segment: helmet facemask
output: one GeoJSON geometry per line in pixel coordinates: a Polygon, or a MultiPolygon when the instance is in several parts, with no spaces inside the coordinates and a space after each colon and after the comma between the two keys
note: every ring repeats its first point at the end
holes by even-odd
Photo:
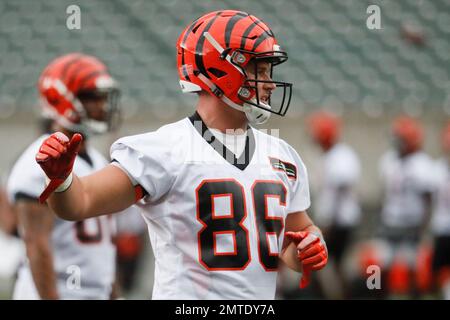
{"type": "Polygon", "coordinates": [[[238,89],[237,98],[244,103],[240,106],[224,95],[222,90],[207,79],[204,75],[197,73],[197,76],[210,88],[212,93],[223,100],[228,105],[236,109],[245,113],[250,123],[255,124],[262,124],[266,122],[272,113],[282,116],[284,116],[288,110],[292,94],[292,84],[285,82],[272,80],[273,71],[273,67],[282,63],[288,59],[286,52],[281,51],[278,45],[274,45],[273,51],[266,51],[258,53],[241,49],[232,50],[231,48],[223,48],[207,31],[204,36],[218,52],[221,59],[228,62],[242,74],[245,79],[242,86],[238,89]],[[275,85],[280,90],[273,90],[266,102],[262,101],[262,97],[258,88],[258,83],[269,83],[275,85]],[[258,64],[262,62],[266,62],[270,63],[270,71],[269,80],[258,79],[258,64]],[[245,68],[250,63],[254,64],[254,78],[249,78],[245,68]],[[280,99],[273,99],[272,94],[276,91],[280,99]],[[271,102],[279,100],[281,101],[274,107],[271,102]]]}
{"type": "Polygon", "coordinates": [[[77,109],[80,119],[78,126],[80,130],[86,134],[91,135],[100,134],[115,130],[117,129],[121,121],[121,117],[119,105],[119,100],[120,92],[116,87],[105,89],[100,89],[88,91],[84,91],[77,94],[77,109]]]}
{"type": "Polygon", "coordinates": [[[271,52],[256,53],[244,52],[253,57],[247,65],[247,66],[253,69],[253,77],[250,78],[248,72],[244,69],[243,69],[246,79],[243,86],[239,89],[238,96],[245,105],[250,105],[259,109],[258,111],[270,112],[282,116],[284,116],[288,110],[292,94],[292,84],[285,82],[272,80],[274,66],[282,63],[286,61],[287,57],[286,53],[278,51],[269,51],[271,52]],[[260,83],[275,85],[274,89],[270,91],[268,98],[264,102],[263,96],[258,87],[260,83]],[[267,63],[270,65],[268,75],[269,80],[258,78],[259,74],[259,68],[262,63],[267,63]]]}

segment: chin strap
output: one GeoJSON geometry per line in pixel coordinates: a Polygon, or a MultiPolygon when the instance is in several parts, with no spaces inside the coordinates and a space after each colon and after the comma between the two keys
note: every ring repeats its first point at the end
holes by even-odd
{"type": "MultiPolygon", "coordinates": [[[[267,122],[270,117],[271,113],[270,112],[254,106],[250,104],[244,103],[244,105],[240,105],[234,102],[223,94],[222,90],[215,85],[212,81],[202,74],[200,72],[197,77],[210,88],[211,92],[212,92],[221,100],[226,104],[234,109],[245,113],[248,120],[251,124],[259,125],[267,122]]],[[[269,104],[264,107],[270,108],[269,104]]]]}

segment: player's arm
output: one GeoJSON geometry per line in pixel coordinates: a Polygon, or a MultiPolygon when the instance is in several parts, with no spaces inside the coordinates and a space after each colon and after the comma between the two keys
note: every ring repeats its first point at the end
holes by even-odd
{"type": "Polygon", "coordinates": [[[116,273],[115,279],[112,285],[112,288],[109,299],[112,300],[116,300],[120,298],[120,289],[118,279],[116,273]]]}
{"type": "Polygon", "coordinates": [[[16,215],[13,210],[13,208],[9,202],[5,191],[0,188],[0,228],[6,233],[10,235],[16,234],[17,230],[17,219],[16,215]]]}
{"type": "Polygon", "coordinates": [[[109,165],[104,168],[90,175],[79,178],[74,173],[72,183],[66,191],[52,193],[48,199],[48,203],[57,215],[62,218],[68,220],[83,220],[91,217],[109,214],[124,210],[135,203],[135,190],[127,174],[121,169],[113,165],[109,165]]]}
{"type": "Polygon", "coordinates": [[[51,244],[51,237],[54,220],[54,215],[47,206],[39,204],[37,201],[19,200],[16,205],[19,223],[21,227],[22,236],[24,241],[32,275],[37,291],[42,299],[59,299],[56,284],[56,276],[54,271],[53,258],[53,254],[51,244]]]}
{"type": "Polygon", "coordinates": [[[114,213],[125,209],[136,202],[136,192],[128,175],[121,169],[114,165],[110,165],[90,175],[81,178],[72,173],[73,164],[82,138],[80,134],[75,134],[70,141],[66,136],[57,132],[44,141],[35,158],[51,181],[41,196],[41,202],[48,197],[48,203],[58,216],[67,220],[83,220],[87,218],[114,213]],[[64,190],[58,190],[62,185],[64,190]]]}
{"type": "Polygon", "coordinates": [[[424,239],[428,230],[429,225],[431,220],[432,214],[433,196],[432,192],[423,192],[421,196],[422,196],[424,204],[424,217],[420,232],[421,238],[424,239]]]}

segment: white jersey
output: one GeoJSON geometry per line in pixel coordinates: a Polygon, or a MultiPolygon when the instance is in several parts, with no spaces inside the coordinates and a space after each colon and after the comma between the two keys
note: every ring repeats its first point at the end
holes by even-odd
{"type": "Polygon", "coordinates": [[[450,167],[447,160],[443,159],[438,160],[440,161],[436,161],[435,168],[435,173],[436,183],[437,187],[434,196],[434,203],[433,214],[431,222],[431,226],[433,233],[437,236],[450,236],[450,167]]]}
{"type": "Polygon", "coordinates": [[[319,180],[315,211],[315,221],[318,225],[325,226],[353,227],[359,222],[361,210],[354,190],[360,178],[360,163],[358,157],[351,147],[342,143],[338,143],[325,153],[322,158],[320,169],[319,180]]]}
{"type": "Polygon", "coordinates": [[[380,164],[380,171],[382,179],[384,183],[385,194],[382,212],[382,221],[386,226],[400,228],[419,227],[423,222],[426,209],[423,194],[432,192],[434,184],[432,161],[430,157],[423,152],[416,152],[401,159],[394,151],[388,151],[382,158],[380,164]]]}
{"type": "Polygon", "coordinates": [[[142,186],[149,193],[140,203],[148,227],[151,242],[155,256],[155,269],[153,299],[273,299],[275,295],[278,257],[284,237],[284,220],[289,213],[304,211],[310,206],[308,180],[305,166],[295,150],[283,141],[251,128],[247,130],[248,141],[240,158],[236,159],[206,127],[196,113],[191,117],[162,127],[157,131],[120,139],[112,145],[111,156],[127,173],[133,182],[142,186]]]}
{"type": "MultiPolygon", "coordinates": [[[[56,217],[51,237],[54,269],[57,277],[57,289],[61,299],[108,299],[111,291],[111,287],[115,277],[115,247],[112,242],[112,236],[115,227],[112,218],[107,216],[92,218],[78,222],[66,221],[56,217]]],[[[45,188],[45,174],[35,160],[35,156],[41,144],[48,136],[44,135],[28,147],[20,157],[12,169],[7,186],[8,195],[12,203],[24,198],[37,201],[40,194],[45,188]]],[[[91,161],[78,155],[75,162],[73,171],[79,176],[84,176],[92,173],[104,167],[107,163],[106,159],[98,152],[92,148],[87,148],[87,154],[91,161]]],[[[13,298],[20,299],[39,299],[30,271],[27,260],[20,269],[13,298]]]]}
{"type": "Polygon", "coordinates": [[[140,212],[141,211],[137,206],[133,206],[120,213],[115,214],[116,227],[117,234],[128,234],[126,233],[135,234],[141,234],[146,232],[147,228],[146,224],[140,212]]]}

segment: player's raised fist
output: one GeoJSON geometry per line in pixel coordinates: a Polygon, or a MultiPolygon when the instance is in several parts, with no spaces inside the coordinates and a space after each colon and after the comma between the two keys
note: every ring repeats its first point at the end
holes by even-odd
{"type": "Polygon", "coordinates": [[[77,133],[73,135],[70,141],[67,136],[60,132],[56,132],[46,139],[45,139],[36,155],[36,160],[47,176],[51,181],[40,197],[40,201],[43,202],[47,199],[50,194],[68,178],[71,173],[78,150],[83,139],[81,135],[77,133]]]}

